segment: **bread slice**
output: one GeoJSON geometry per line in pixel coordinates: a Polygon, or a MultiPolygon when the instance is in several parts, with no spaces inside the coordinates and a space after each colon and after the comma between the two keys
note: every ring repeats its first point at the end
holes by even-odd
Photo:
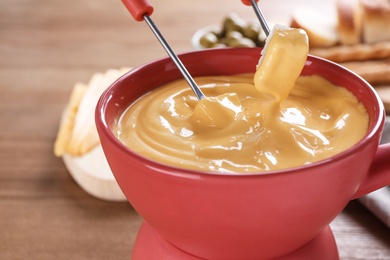
{"type": "Polygon", "coordinates": [[[67,151],[67,147],[70,140],[71,136],[74,126],[75,118],[81,101],[87,88],[86,84],[80,83],[76,83],[72,91],[69,102],[62,116],[58,133],[55,141],[54,148],[54,154],[59,157],[64,155],[67,151]]]}
{"type": "Polygon", "coordinates": [[[310,50],[310,54],[317,56],[337,62],[358,61],[362,61],[374,59],[385,59],[390,58],[390,41],[384,41],[380,42],[371,44],[359,44],[347,46],[348,45],[341,45],[335,46],[328,48],[314,48],[310,50]]]}
{"type": "Polygon", "coordinates": [[[96,129],[94,117],[96,105],[102,93],[117,79],[125,73],[123,71],[115,69],[110,69],[103,73],[98,73],[94,74],[89,83],[83,98],[80,103],[78,112],[75,118],[75,122],[67,152],[73,155],[80,156],[88,152],[99,144],[100,140],[96,129]]]}
{"type": "Polygon", "coordinates": [[[361,0],[336,0],[336,6],[338,22],[337,27],[338,30],[340,43],[343,45],[352,45],[361,43],[362,39],[362,27],[361,10],[359,2],[361,0]]]}
{"type": "Polygon", "coordinates": [[[74,87],[67,108],[64,113],[62,118],[57,136],[54,146],[54,154],[57,156],[62,156],[66,154],[74,156],[82,156],[84,155],[100,144],[100,142],[95,124],[94,115],[97,102],[104,90],[108,88],[112,83],[126,72],[130,70],[130,68],[123,68],[119,70],[115,69],[110,69],[103,73],[95,73],[90,80],[88,84],[77,83],[74,87]]]}
{"type": "Polygon", "coordinates": [[[309,45],[311,48],[318,47],[328,47],[333,46],[337,44],[339,40],[337,30],[337,19],[335,14],[330,12],[320,13],[320,11],[316,9],[312,9],[305,7],[300,7],[293,12],[292,19],[290,26],[294,28],[300,28],[305,30],[308,36],[309,40],[309,45]]]}
{"type": "Polygon", "coordinates": [[[390,0],[361,0],[361,5],[363,24],[362,31],[363,29],[363,41],[366,43],[373,43],[383,41],[390,41],[390,0]]]}
{"type": "Polygon", "coordinates": [[[390,59],[377,59],[373,60],[359,61],[352,62],[340,63],[340,64],[358,74],[366,80],[371,84],[390,84],[390,59]]]}
{"type": "Polygon", "coordinates": [[[385,107],[385,109],[389,114],[390,112],[390,85],[384,85],[374,88],[380,97],[385,107]]]}

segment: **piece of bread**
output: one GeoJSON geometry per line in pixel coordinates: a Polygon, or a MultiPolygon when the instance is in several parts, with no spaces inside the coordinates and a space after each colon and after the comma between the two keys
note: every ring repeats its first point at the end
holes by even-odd
{"type": "Polygon", "coordinates": [[[374,43],[382,41],[390,41],[390,0],[360,0],[363,24],[362,28],[363,38],[363,42],[368,43],[374,43]]]}
{"type": "Polygon", "coordinates": [[[74,125],[76,115],[81,101],[87,88],[86,84],[80,83],[76,83],[72,91],[68,105],[64,113],[60,122],[60,126],[54,146],[54,154],[59,157],[64,155],[67,151],[68,144],[69,144],[74,125]]]}
{"type": "Polygon", "coordinates": [[[390,59],[384,59],[382,60],[372,60],[352,62],[341,63],[339,64],[351,70],[359,75],[369,82],[369,83],[374,85],[379,84],[390,84],[390,59]]]}
{"type": "Polygon", "coordinates": [[[79,83],[75,85],[71,95],[70,101],[61,121],[60,126],[54,148],[54,152],[56,156],[63,156],[65,153],[73,156],[81,156],[87,153],[100,144],[99,136],[96,129],[94,117],[96,105],[103,91],[107,88],[117,79],[126,72],[129,71],[129,68],[124,68],[120,70],[112,69],[107,70],[105,73],[95,73],[87,85],[79,83]]]}
{"type": "Polygon", "coordinates": [[[340,45],[328,48],[316,48],[310,49],[310,54],[324,58],[336,62],[359,61],[369,60],[374,59],[381,59],[390,58],[390,41],[385,41],[372,44],[360,44],[348,46],[346,45],[340,45]]]}
{"type": "Polygon", "coordinates": [[[389,114],[390,112],[390,85],[385,85],[374,88],[380,97],[384,105],[385,109],[389,114]]]}
{"type": "Polygon", "coordinates": [[[337,28],[339,36],[340,43],[343,45],[352,45],[361,43],[362,39],[362,21],[361,10],[359,2],[361,0],[336,0],[337,20],[338,18],[337,28]]]}
{"type": "Polygon", "coordinates": [[[290,26],[294,28],[300,28],[305,30],[308,36],[309,40],[309,45],[311,48],[318,47],[328,47],[336,45],[338,42],[337,23],[337,19],[335,14],[328,12],[322,13],[318,10],[304,7],[300,7],[293,12],[292,19],[290,26]]]}
{"type": "MultiPolygon", "coordinates": [[[[76,156],[80,156],[86,153],[96,146],[99,142],[99,138],[95,129],[94,122],[94,108],[96,105],[99,97],[105,88],[109,86],[108,80],[104,80],[105,74],[101,73],[95,73],[92,77],[88,84],[87,89],[80,103],[78,111],[75,118],[74,126],[67,149],[67,153],[76,156]]],[[[112,81],[116,79],[113,77],[112,81]]]]}
{"type": "Polygon", "coordinates": [[[89,83],[83,98],[80,103],[77,115],[76,116],[73,130],[67,152],[70,154],[78,156],[82,155],[90,151],[100,143],[100,140],[96,129],[94,117],[96,105],[102,93],[117,79],[124,74],[125,70],[124,71],[113,69],[109,69],[104,74],[100,73],[94,74],[89,83]]]}

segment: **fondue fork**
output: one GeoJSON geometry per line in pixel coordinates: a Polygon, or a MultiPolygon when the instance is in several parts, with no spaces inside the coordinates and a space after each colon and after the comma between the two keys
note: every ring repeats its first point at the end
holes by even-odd
{"type": "Polygon", "coordinates": [[[246,5],[252,5],[253,8],[256,15],[259,20],[262,27],[267,37],[270,33],[270,29],[266,20],[262,13],[262,12],[257,4],[258,0],[240,0],[246,5]]]}
{"type": "Polygon", "coordinates": [[[126,7],[136,21],[140,21],[145,20],[148,25],[168,54],[177,67],[184,77],[187,82],[188,83],[198,99],[199,100],[203,99],[205,96],[190,74],[185,67],[179,58],[170,46],[156,26],[150,17],[153,12],[154,8],[153,7],[148,0],[122,0],[122,2],[126,7]]]}

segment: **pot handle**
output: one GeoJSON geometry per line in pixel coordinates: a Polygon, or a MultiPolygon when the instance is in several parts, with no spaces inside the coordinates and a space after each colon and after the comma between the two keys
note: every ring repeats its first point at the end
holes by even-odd
{"type": "Polygon", "coordinates": [[[379,145],[378,149],[370,168],[365,180],[364,180],[352,199],[355,199],[365,195],[378,189],[390,184],[390,143],[386,143],[388,144],[379,145]]]}

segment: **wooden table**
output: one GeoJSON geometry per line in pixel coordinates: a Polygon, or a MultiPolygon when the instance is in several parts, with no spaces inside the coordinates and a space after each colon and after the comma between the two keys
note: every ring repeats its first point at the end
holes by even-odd
{"type": "MultiPolygon", "coordinates": [[[[0,11],[0,190],[0,259],[129,259],[137,232],[142,220],[129,203],[107,202],[96,199],[88,195],[76,184],[68,173],[61,159],[53,155],[53,143],[56,136],[61,114],[75,82],[87,82],[94,72],[125,66],[137,66],[166,55],[148,28],[146,24],[134,22],[120,1],[72,0],[2,0],[0,11]]],[[[181,52],[193,50],[189,39],[198,27],[219,23],[224,15],[233,12],[247,19],[256,19],[251,8],[242,5],[239,0],[195,0],[191,1],[155,0],[154,20],[176,51],[181,52]]],[[[390,259],[390,230],[357,202],[353,200],[331,225],[337,241],[342,259],[390,259]]],[[[294,6],[305,3],[310,4],[309,0],[294,1],[264,0],[262,4],[263,11],[270,20],[287,21],[294,6]]],[[[315,2],[320,6],[329,6],[329,1],[315,2]]]]}

